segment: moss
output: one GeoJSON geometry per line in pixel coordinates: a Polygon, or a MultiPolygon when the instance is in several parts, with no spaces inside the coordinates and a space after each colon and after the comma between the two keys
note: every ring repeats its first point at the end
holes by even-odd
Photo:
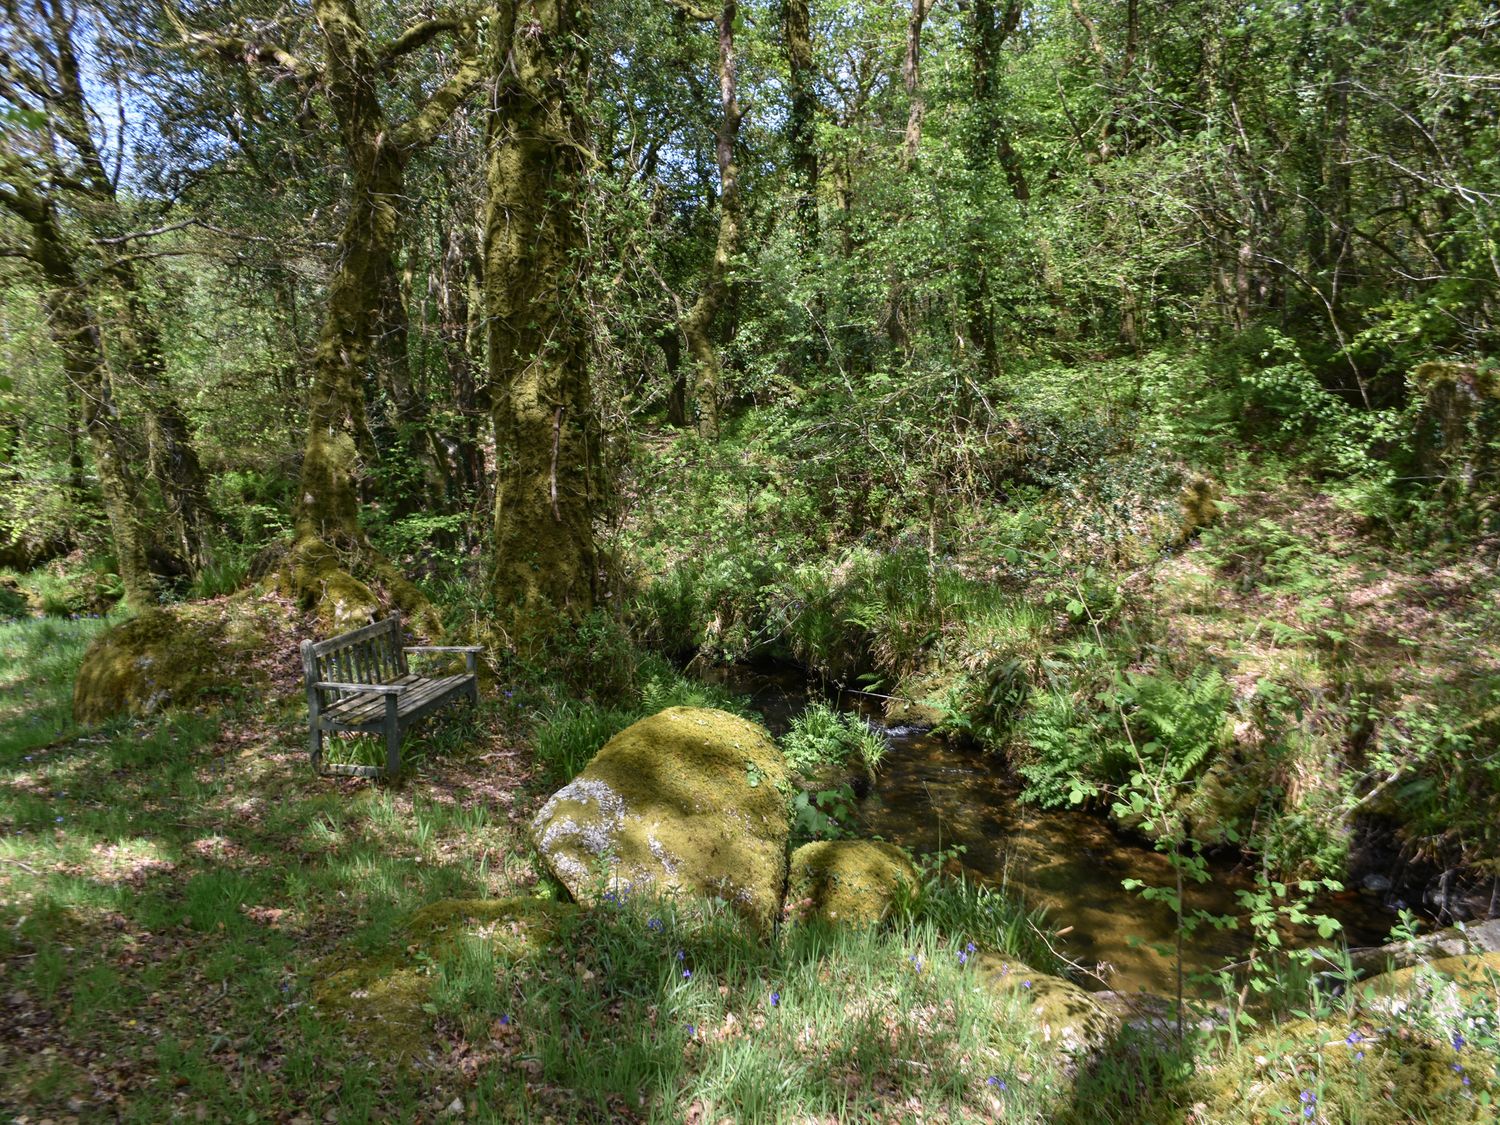
{"type": "Polygon", "coordinates": [[[984,987],[1000,1001],[1011,1004],[1020,1003],[1039,1027],[1046,1042],[1055,1042],[1073,1053],[1090,1053],[1099,1050],[1117,1034],[1120,1028],[1119,1018],[1076,984],[1063,978],[1039,972],[1020,962],[981,951],[972,958],[973,967],[984,987]]]}
{"type": "Polygon", "coordinates": [[[380,612],[380,603],[372,590],[343,568],[340,558],[330,545],[320,538],[304,537],[297,542],[289,553],[282,575],[283,591],[303,608],[316,612],[325,630],[331,634],[345,632],[371,622],[380,612]]]}
{"type": "Polygon", "coordinates": [[[1217,1067],[1201,1069],[1174,1100],[1194,1106],[1196,1119],[1230,1125],[1300,1119],[1305,1105],[1313,1105],[1316,1120],[1466,1122],[1493,1122],[1494,1079],[1484,1073],[1490,1068],[1476,1064],[1446,1042],[1407,1030],[1378,1034],[1352,1033],[1343,1025],[1299,1020],[1274,1026],[1246,1040],[1217,1067]],[[1492,1104],[1480,1103],[1487,1094],[1492,1104]]]}
{"type": "Polygon", "coordinates": [[[1443,957],[1424,963],[1376,975],[1360,985],[1360,991],[1370,998],[1426,996],[1430,998],[1445,996],[1461,1003],[1477,998],[1500,999],[1500,952],[1443,957]]]}
{"type": "Polygon", "coordinates": [[[362,956],[345,952],[319,963],[314,970],[313,999],[319,1011],[339,1022],[344,1029],[396,1063],[410,1062],[430,1043],[434,1024],[430,1006],[434,968],[457,955],[464,937],[481,938],[499,962],[514,963],[554,948],[562,941],[578,910],[573,904],[531,899],[441,900],[416,910],[399,932],[401,947],[362,956]]]}
{"type": "MultiPolygon", "coordinates": [[[[76,721],[93,724],[120,714],[140,715],[192,705],[207,696],[232,694],[264,680],[256,665],[278,625],[286,625],[284,608],[280,602],[263,602],[249,591],[234,598],[151,609],[99,635],[85,653],[74,687],[73,710],[76,721]]],[[[274,659],[294,659],[290,653],[274,655],[274,659]]]]}
{"type": "Polygon", "coordinates": [[[1183,486],[1178,497],[1181,514],[1179,542],[1187,542],[1198,532],[1217,523],[1223,513],[1219,503],[1223,494],[1220,486],[1209,477],[1194,474],[1183,486]]]}
{"type": "Polygon", "coordinates": [[[914,895],[920,886],[918,873],[906,854],[893,845],[877,841],[816,841],[797,849],[791,856],[787,897],[788,907],[795,917],[853,924],[871,924],[881,921],[900,897],[914,895]]]}
{"type": "Polygon", "coordinates": [[[722,898],[763,932],[768,932],[778,912],[785,873],[789,822],[786,765],[766,732],[758,725],[723,711],[677,707],[640,721],[613,737],[577,777],[548,801],[532,825],[541,855],[576,900],[590,902],[610,886],[650,887],[657,893],[688,893],[722,898]]]}
{"type": "Polygon", "coordinates": [[[949,702],[954,696],[962,675],[954,669],[928,668],[903,678],[893,694],[884,704],[885,719],[889,725],[909,725],[934,728],[940,726],[951,717],[949,702]]]}

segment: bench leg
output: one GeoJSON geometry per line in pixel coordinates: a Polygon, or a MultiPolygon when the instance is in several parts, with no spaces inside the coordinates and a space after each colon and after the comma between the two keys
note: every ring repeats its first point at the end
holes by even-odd
{"type": "Polygon", "coordinates": [[[386,741],[386,772],[388,777],[393,778],[400,772],[400,761],[401,733],[397,718],[397,697],[393,695],[386,695],[386,711],[384,728],[386,741]]]}
{"type": "Polygon", "coordinates": [[[323,744],[323,733],[314,720],[310,728],[310,752],[311,762],[315,775],[321,775],[321,763],[323,744]]]}

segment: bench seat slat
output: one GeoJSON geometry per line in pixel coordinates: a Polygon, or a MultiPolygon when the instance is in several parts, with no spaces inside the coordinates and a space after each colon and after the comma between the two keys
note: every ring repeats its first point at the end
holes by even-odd
{"type": "MultiPolygon", "coordinates": [[[[398,720],[405,720],[432,703],[465,689],[473,682],[473,677],[463,674],[427,679],[412,675],[401,677],[391,686],[407,686],[408,690],[398,696],[398,720]]],[[[385,719],[385,697],[368,693],[345,696],[325,709],[320,713],[320,723],[331,729],[357,725],[382,727],[385,719]]]]}

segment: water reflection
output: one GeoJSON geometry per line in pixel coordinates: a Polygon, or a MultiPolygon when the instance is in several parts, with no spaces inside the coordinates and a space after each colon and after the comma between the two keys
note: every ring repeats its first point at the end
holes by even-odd
{"type": "MultiPolygon", "coordinates": [[[[1175,990],[1175,929],[1171,909],[1123,888],[1126,879],[1136,879],[1148,886],[1169,886],[1175,882],[1169,858],[1136,841],[1119,836],[1103,818],[1085,812],[1041,810],[1018,802],[1019,786],[997,756],[953,745],[912,727],[886,730],[891,746],[872,792],[860,805],[861,830],[927,855],[954,845],[963,846],[962,864],[973,877],[1017,891],[1030,903],[1045,907],[1060,936],[1059,952],[1098,973],[1093,987],[1170,993],[1175,990]]],[[[797,670],[734,667],[705,669],[703,675],[745,696],[779,737],[809,701],[810,691],[797,670]]],[[[1225,859],[1209,862],[1210,882],[1187,887],[1186,909],[1220,915],[1243,915],[1235,891],[1252,886],[1251,874],[1225,859]]],[[[1237,931],[1200,926],[1184,948],[1184,968],[1188,974],[1210,972],[1244,957],[1251,940],[1242,920],[1237,931]]],[[[1345,939],[1352,946],[1380,944],[1394,919],[1375,902],[1347,894],[1319,907],[1343,922],[1345,939]]],[[[829,697],[844,709],[857,710],[878,721],[877,701],[850,692],[829,697]]],[[[1286,934],[1289,943],[1312,942],[1314,934],[1286,934]]]]}

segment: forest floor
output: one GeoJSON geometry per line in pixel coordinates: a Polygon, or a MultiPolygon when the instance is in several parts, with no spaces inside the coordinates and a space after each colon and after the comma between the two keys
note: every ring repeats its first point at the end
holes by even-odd
{"type": "MultiPolygon", "coordinates": [[[[690,925],[659,903],[569,914],[535,956],[504,963],[487,934],[432,948],[410,926],[421,908],[449,900],[549,902],[556,892],[537,864],[526,826],[552,785],[532,736],[557,699],[548,686],[486,684],[481,710],[453,714],[407,742],[409,770],[397,786],[314,778],[307,763],[301,694],[81,729],[71,721],[72,682],[86,645],[112,619],[35,617],[0,623],[0,1106],[17,1120],[246,1121],[434,1120],[1137,1121],[1282,1120],[1317,1104],[1319,1120],[1490,1120],[1500,1079],[1496,1030],[1452,1040],[1452,1022],[1415,1010],[1403,1024],[1378,1026],[1346,1004],[1243,1041],[1197,1040],[1186,1057],[1127,1035],[1077,1078],[1017,1012],[986,1000],[958,959],[970,936],[961,926],[911,925],[858,933],[796,928],[768,947],[723,924],[690,925]],[[416,973],[417,993],[382,992],[387,968],[416,973]],[[339,999],[329,983],[365,966],[364,987],[339,999]],[[1329,1052],[1369,1043],[1365,1070],[1329,1052]],[[1236,1082],[1257,1090],[1253,1103],[1234,1100],[1236,1082]]],[[[1413,717],[1446,707],[1442,721],[1455,727],[1499,677],[1495,546],[1423,562],[1380,546],[1327,496],[1242,494],[1226,523],[1121,587],[1165,629],[1160,649],[1220,666],[1243,702],[1274,678],[1314,705],[1298,712],[1344,722],[1354,695],[1376,692],[1420,734],[1413,717]]],[[[1398,794],[1422,775],[1396,775],[1398,794]]]]}
{"type": "Polygon", "coordinates": [[[300,701],[75,729],[68,714],[72,678],[84,646],[106,621],[40,619],[0,625],[0,963],[7,1018],[0,1022],[0,1104],[20,1122],[112,1119],[214,1121],[777,1119],[982,1120],[1001,1112],[1002,1096],[1027,1118],[1063,1096],[1057,1063],[963,977],[948,936],[926,929],[840,934],[809,930],[767,949],[727,924],[691,927],[649,902],[579,917],[541,956],[500,971],[483,942],[432,952],[418,949],[406,923],[420,907],[444,900],[528,898],[548,894],[524,830],[545,792],[516,733],[524,703],[497,690],[478,714],[452,716],[407,745],[412,767],[396,787],[311,776],[300,701]],[[336,1002],[326,983],[353,965],[376,965],[370,993],[394,959],[420,965],[424,989],[415,1006],[336,1002]]]}

